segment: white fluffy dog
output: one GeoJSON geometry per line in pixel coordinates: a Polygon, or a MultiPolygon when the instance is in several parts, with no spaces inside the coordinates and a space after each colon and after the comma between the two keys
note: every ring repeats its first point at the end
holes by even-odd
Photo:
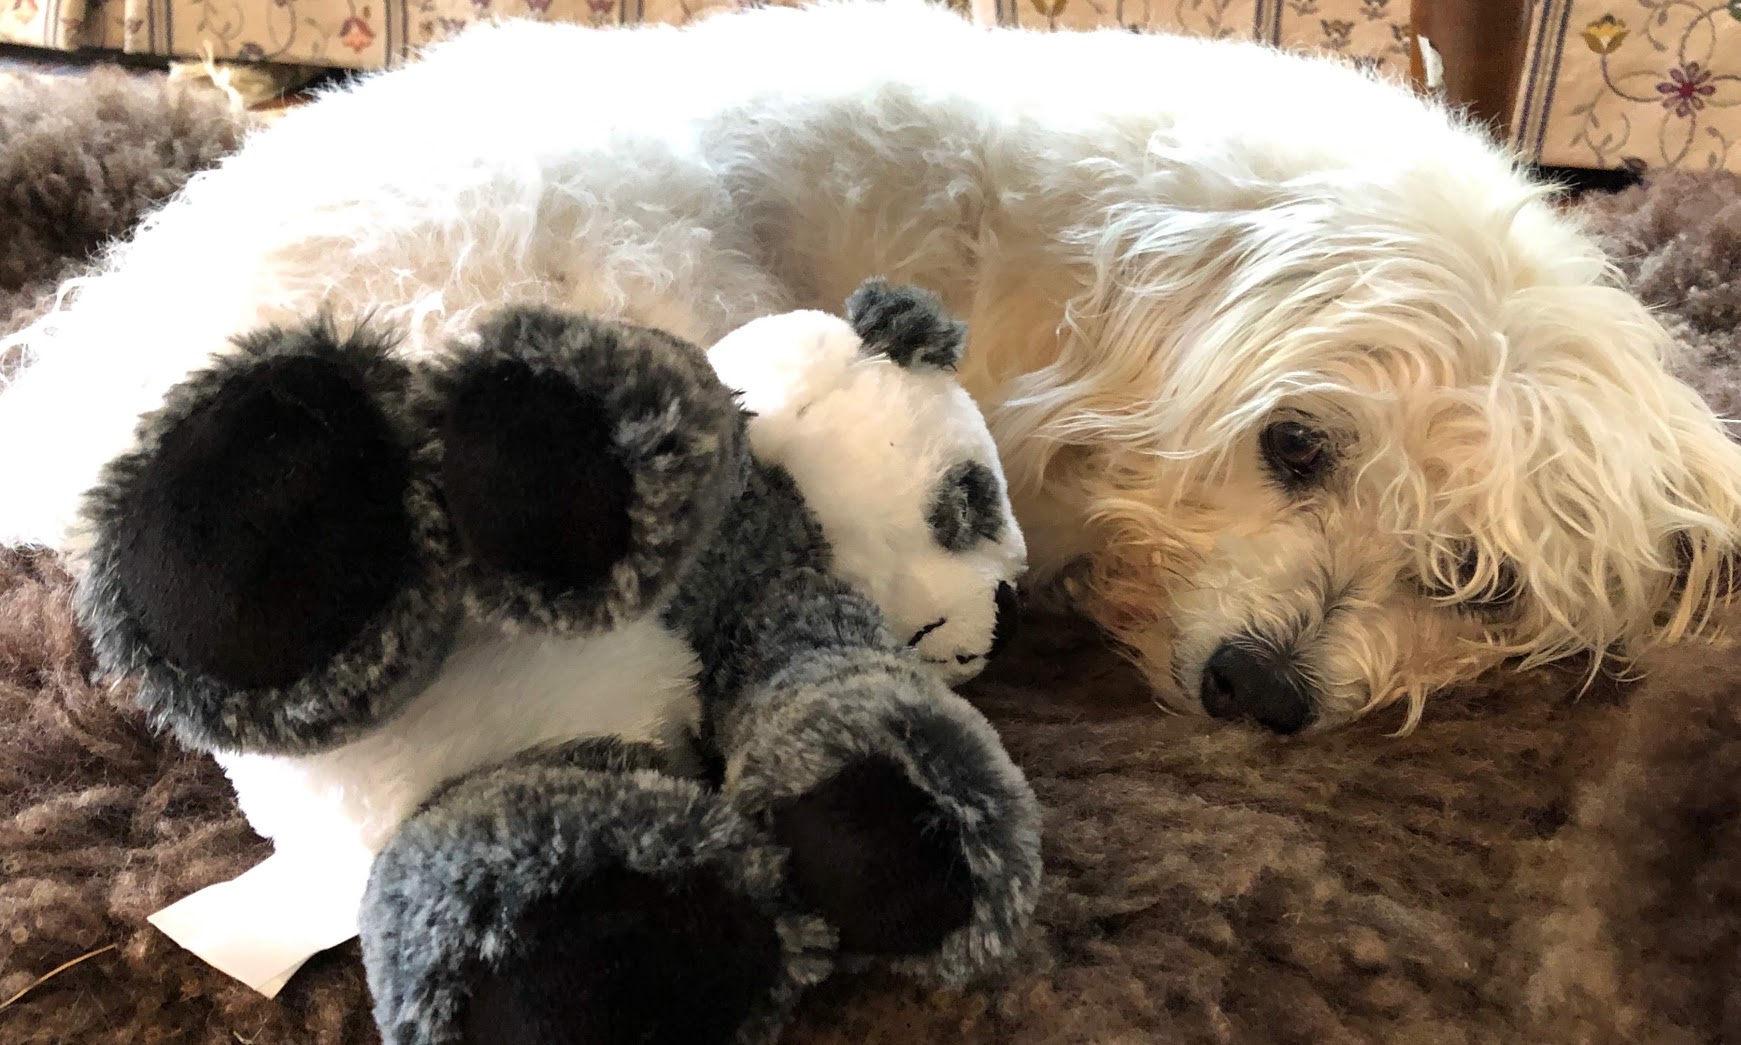
{"type": "Polygon", "coordinates": [[[342,321],[372,313],[418,354],[469,328],[480,307],[538,300],[654,324],[706,345],[756,315],[802,307],[834,308],[872,273],[933,287],[972,327],[967,383],[991,414],[1039,581],[1063,590],[1129,648],[1166,704],[1295,731],[1405,699],[1412,726],[1429,691],[1511,657],[1529,664],[1583,652],[1629,655],[1702,624],[1741,533],[1741,455],[1706,407],[1662,368],[1663,329],[1614,279],[1594,245],[1488,142],[1439,109],[1350,68],[1243,44],[1116,32],[1047,34],[985,29],[910,0],[716,16],[690,28],[605,31],[525,23],[483,29],[290,115],[181,194],[20,340],[35,362],[0,400],[0,539],[78,546],[78,497],[165,389],[245,330],[327,309],[342,321]]]}

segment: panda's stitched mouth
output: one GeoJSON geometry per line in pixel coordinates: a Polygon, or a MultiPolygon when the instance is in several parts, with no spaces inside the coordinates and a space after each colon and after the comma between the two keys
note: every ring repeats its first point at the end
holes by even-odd
{"type": "Polygon", "coordinates": [[[907,644],[910,648],[916,646],[929,634],[947,623],[947,618],[943,618],[922,627],[913,635],[907,644]]]}
{"type": "Polygon", "coordinates": [[[942,658],[921,656],[922,661],[933,665],[948,666],[951,662],[964,666],[986,658],[986,654],[958,654],[951,658],[942,658]]]}
{"type": "MultiPolygon", "coordinates": [[[[924,662],[936,665],[947,666],[952,662],[958,665],[965,666],[987,658],[989,654],[971,654],[961,653],[948,658],[920,656],[924,662]]],[[[921,628],[914,634],[907,644],[909,648],[914,648],[928,635],[946,623],[948,618],[943,618],[921,628]]]]}

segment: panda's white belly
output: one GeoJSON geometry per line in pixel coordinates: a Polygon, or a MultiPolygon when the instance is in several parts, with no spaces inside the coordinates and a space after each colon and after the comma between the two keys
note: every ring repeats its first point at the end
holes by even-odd
{"type": "Polygon", "coordinates": [[[284,853],[379,852],[399,824],[442,783],[532,748],[582,737],[616,735],[628,740],[663,740],[677,726],[693,724],[698,714],[694,653],[685,642],[649,619],[594,637],[560,637],[538,634],[507,635],[478,627],[465,632],[433,681],[394,718],[360,740],[326,752],[300,757],[228,753],[218,755],[250,824],[284,853]]]}

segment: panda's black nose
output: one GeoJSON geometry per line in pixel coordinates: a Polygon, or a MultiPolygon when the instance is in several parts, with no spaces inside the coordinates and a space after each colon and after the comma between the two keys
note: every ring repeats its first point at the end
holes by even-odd
{"type": "Polygon", "coordinates": [[[992,643],[989,656],[996,657],[1013,638],[1017,628],[1021,611],[1021,600],[1017,587],[1007,582],[1000,582],[997,586],[994,597],[996,613],[992,643]]]}

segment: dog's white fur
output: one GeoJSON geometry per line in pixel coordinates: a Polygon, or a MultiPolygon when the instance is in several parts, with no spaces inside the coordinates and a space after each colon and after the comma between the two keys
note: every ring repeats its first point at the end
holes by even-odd
{"type": "Polygon", "coordinates": [[[524,298],[625,316],[707,344],[753,316],[802,306],[833,310],[867,274],[929,285],[972,324],[964,379],[990,413],[1040,582],[1058,582],[1131,649],[1167,704],[1193,708],[1209,652],[1246,632],[1288,651],[1315,685],[1320,724],[1406,698],[1412,726],[1426,692],[1515,654],[1532,663],[1584,651],[1636,651],[1701,624],[1741,528],[1741,456],[1695,394],[1664,374],[1662,327],[1617,284],[1601,253],[1481,136],[1401,89],[1340,65],[1243,44],[1125,33],[1043,34],[981,29],[911,0],[726,15],[687,28],[608,31],[524,24],[474,30],[415,64],[298,110],[188,189],[21,339],[36,362],[0,400],[0,540],[71,544],[78,494],[129,436],[134,416],[239,331],[324,308],[394,324],[416,354],[467,328],[478,308],[524,298]],[[1259,463],[1258,434],[1273,418],[1298,416],[1333,439],[1336,469],[1306,493],[1284,492],[1259,463]],[[1493,586],[1507,562],[1523,594],[1501,612],[1470,613],[1456,604],[1493,586]]]}

